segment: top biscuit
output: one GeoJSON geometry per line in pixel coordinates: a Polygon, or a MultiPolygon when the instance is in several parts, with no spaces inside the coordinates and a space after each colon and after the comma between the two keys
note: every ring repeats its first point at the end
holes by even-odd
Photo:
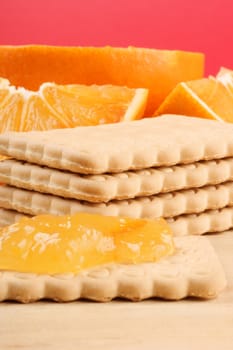
{"type": "Polygon", "coordinates": [[[86,174],[116,173],[124,171],[154,167],[193,163],[200,160],[208,160],[219,159],[233,156],[233,125],[231,124],[196,118],[172,115],[165,115],[161,117],[144,119],[143,120],[96,126],[51,130],[43,132],[10,132],[0,136],[0,153],[14,158],[69,171],[86,174]]]}

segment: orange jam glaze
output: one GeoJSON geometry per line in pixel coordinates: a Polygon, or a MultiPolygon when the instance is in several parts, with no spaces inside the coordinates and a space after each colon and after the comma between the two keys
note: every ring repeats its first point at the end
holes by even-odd
{"type": "Polygon", "coordinates": [[[0,230],[0,270],[23,272],[41,274],[47,274],[78,273],[83,270],[103,264],[112,263],[135,264],[145,262],[154,262],[174,252],[174,247],[171,230],[164,219],[157,219],[153,220],[112,217],[82,213],[80,213],[70,216],[60,216],[42,215],[31,218],[23,218],[17,223],[0,230]]]}

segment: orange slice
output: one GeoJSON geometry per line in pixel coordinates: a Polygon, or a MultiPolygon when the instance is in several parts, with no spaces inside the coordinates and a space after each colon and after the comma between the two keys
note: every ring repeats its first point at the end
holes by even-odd
{"type": "Polygon", "coordinates": [[[233,97],[227,88],[219,81],[211,77],[204,79],[187,82],[183,82],[177,85],[171,93],[167,97],[157,110],[155,116],[163,114],[179,114],[189,116],[194,116],[203,118],[219,120],[220,121],[233,122],[233,97]]]}
{"type": "Polygon", "coordinates": [[[30,90],[37,90],[42,83],[50,81],[59,84],[85,84],[89,85],[94,84],[102,85],[107,84],[126,86],[133,88],[145,88],[149,89],[149,99],[145,114],[146,116],[150,116],[161,103],[168,94],[179,82],[202,78],[204,67],[204,54],[180,51],[158,50],[132,47],[126,48],[100,47],[65,47],[43,46],[0,46],[0,76],[7,78],[16,86],[22,86],[30,90]]]}
{"type": "Polygon", "coordinates": [[[30,272],[40,274],[79,273],[81,270],[109,263],[122,263],[133,264],[145,262],[153,262],[173,253],[174,249],[173,241],[171,231],[165,220],[161,219],[152,220],[132,219],[79,213],[72,216],[57,217],[48,215],[29,218],[23,218],[17,223],[0,230],[0,270],[24,272],[30,272]]]}
{"type": "Polygon", "coordinates": [[[10,86],[5,78],[0,81],[0,132],[14,131],[46,130],[48,129],[93,125],[105,123],[112,123],[130,120],[138,119],[142,117],[146,106],[148,94],[148,90],[139,88],[135,89],[124,87],[109,85],[98,86],[96,85],[89,86],[83,85],[57,85],[53,83],[44,83],[37,92],[29,91],[23,88],[16,89],[14,86],[10,86]]]}

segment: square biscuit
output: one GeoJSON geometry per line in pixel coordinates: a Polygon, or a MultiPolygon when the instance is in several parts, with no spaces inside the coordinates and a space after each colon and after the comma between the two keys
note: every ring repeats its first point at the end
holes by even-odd
{"type": "MultiPolygon", "coordinates": [[[[226,207],[216,210],[209,210],[196,214],[190,214],[177,216],[173,218],[167,218],[166,220],[171,228],[173,232],[174,236],[199,235],[210,233],[215,233],[228,230],[233,227],[233,207],[226,207]]],[[[30,217],[29,214],[22,213],[12,210],[0,208],[0,227],[4,227],[10,225],[19,221],[23,216],[30,217]]]]}
{"type": "Polygon", "coordinates": [[[164,193],[191,188],[196,188],[208,185],[214,185],[233,180],[233,158],[217,160],[197,162],[192,164],[168,167],[152,168],[115,174],[87,175],[77,174],[21,161],[12,159],[0,162],[0,182],[13,186],[39,192],[52,194],[68,198],[83,200],[90,202],[107,202],[115,199],[119,200],[145,196],[150,196],[155,194],[164,193]]]}
{"type": "Polygon", "coordinates": [[[60,129],[41,132],[37,131],[25,133],[10,132],[0,135],[0,153],[21,160],[25,160],[29,162],[83,174],[95,174],[119,172],[154,167],[193,163],[197,161],[219,159],[233,156],[233,125],[205,119],[171,115],[166,115],[161,117],[151,118],[135,121],[88,127],[79,127],[72,129],[60,129]]]}
{"type": "Polygon", "coordinates": [[[61,215],[73,214],[79,212],[95,213],[110,216],[125,216],[137,218],[152,218],[162,217],[166,218],[180,216],[178,215],[199,213],[211,209],[219,209],[228,206],[233,206],[233,182],[229,182],[223,184],[195,189],[186,190],[133,199],[117,201],[116,200],[105,203],[93,203],[71,199],[61,197],[18,188],[10,186],[0,186],[0,207],[19,211],[27,214],[34,215],[44,214],[61,215]]]}
{"type": "Polygon", "coordinates": [[[59,196],[49,195],[7,186],[0,186],[0,207],[3,208],[17,211],[25,214],[32,215],[48,214],[55,215],[70,215],[79,212],[95,213],[110,216],[121,216],[137,218],[147,218],[151,219],[161,217],[167,218],[172,227],[175,228],[174,232],[179,235],[192,234],[201,234],[213,231],[221,231],[230,228],[232,224],[233,196],[233,183],[230,183],[193,190],[188,190],[155,196],[121,201],[114,201],[106,203],[92,203],[58,197],[59,196]],[[229,207],[227,213],[223,215],[218,214],[220,208],[229,207]],[[209,219],[209,215],[200,217],[204,212],[211,213],[211,222],[209,219]],[[189,215],[188,225],[186,219],[189,215]],[[220,219],[215,219],[218,215],[220,219]],[[182,216],[185,220],[181,220],[182,216]],[[221,221],[225,220],[225,224],[221,221]]]}
{"type": "Polygon", "coordinates": [[[185,298],[189,296],[198,298],[207,299],[216,297],[226,286],[226,279],[223,269],[213,248],[206,237],[192,237],[175,237],[174,240],[176,250],[172,256],[166,257],[155,263],[131,264],[109,264],[83,271],[77,275],[72,274],[54,275],[38,275],[31,273],[19,273],[11,271],[0,271],[0,301],[9,300],[13,300],[25,303],[36,301],[42,299],[49,299],[63,302],[72,301],[80,299],[88,299],[103,302],[109,301],[117,297],[135,301],[158,297],[168,300],[177,300],[185,298]]]}

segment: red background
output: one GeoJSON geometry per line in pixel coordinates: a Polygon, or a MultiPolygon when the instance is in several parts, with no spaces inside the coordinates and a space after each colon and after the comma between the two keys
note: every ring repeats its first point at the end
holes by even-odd
{"type": "Polygon", "coordinates": [[[233,0],[93,0],[0,0],[0,44],[31,44],[75,45],[98,46],[110,45],[123,47],[130,45],[163,49],[177,49],[193,51],[200,51],[206,53],[206,74],[215,74],[221,65],[233,69],[233,0]]]}

